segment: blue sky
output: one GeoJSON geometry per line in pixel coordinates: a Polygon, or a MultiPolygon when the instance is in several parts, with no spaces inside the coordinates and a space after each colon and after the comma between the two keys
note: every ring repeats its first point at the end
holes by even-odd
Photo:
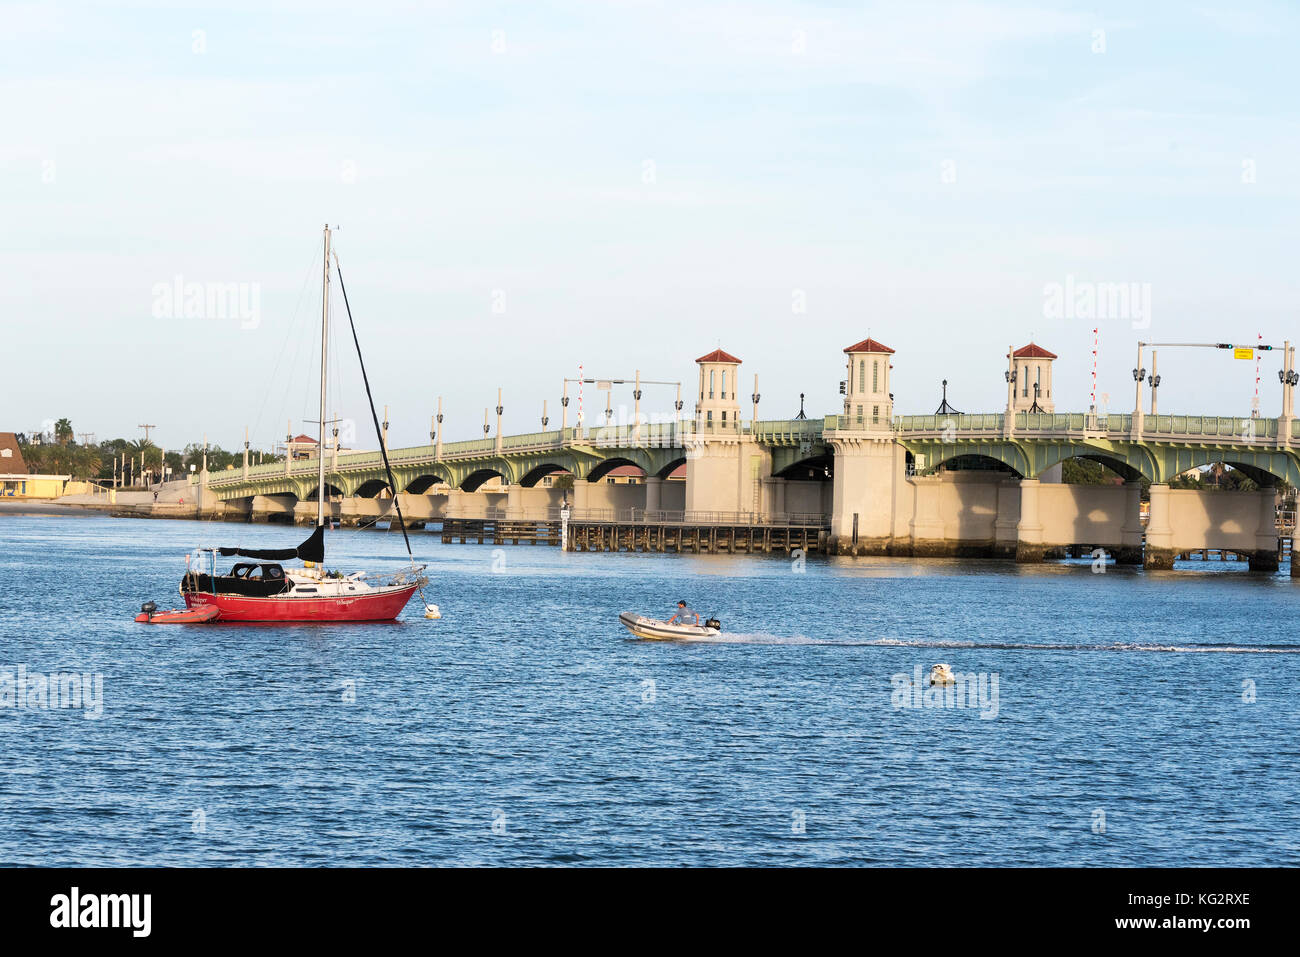
{"type": "MultiPolygon", "coordinates": [[[[103,440],[156,422],[155,440],[170,448],[203,435],[234,448],[247,424],[264,446],[313,417],[320,225],[341,224],[337,242],[378,401],[390,405],[394,444],[423,443],[437,396],[444,396],[446,438],[473,438],[504,386],[507,431],[538,430],[543,398],[556,426],[561,379],[578,372],[692,382],[694,358],[720,345],[743,358],[744,391],[759,374],[762,418],[792,417],[806,391],[810,414],[837,412],[843,347],[869,334],[894,348],[897,412],[933,412],[946,376],[952,402],[965,412],[1002,409],[1006,346],[1035,340],[1057,353],[1057,408],[1084,411],[1091,387],[1092,327],[1101,326],[1100,387],[1113,411],[1130,411],[1136,341],[1300,341],[1300,273],[1294,265],[1300,166],[1298,12],[1285,4],[611,3],[235,3],[15,3],[0,8],[0,300],[6,368],[0,428],[23,431],[62,415],[103,440]],[[1073,283],[1140,283],[1151,291],[1150,323],[1046,317],[1045,286],[1073,283]],[[258,291],[258,320],[156,314],[156,289],[180,276],[188,284],[244,283],[258,291]]],[[[1249,415],[1255,366],[1217,353],[1161,351],[1161,412],[1249,415]]],[[[335,352],[336,411],[366,420],[354,358],[335,352]]],[[[1262,414],[1277,414],[1279,356],[1263,362],[1262,414]]],[[[647,390],[646,411],[667,411],[672,394],[647,390]]]]}

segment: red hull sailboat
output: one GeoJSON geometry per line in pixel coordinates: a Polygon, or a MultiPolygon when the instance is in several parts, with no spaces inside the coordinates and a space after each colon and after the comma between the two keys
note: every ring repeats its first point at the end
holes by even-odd
{"type": "MultiPolygon", "coordinates": [[[[320,440],[317,446],[318,468],[317,523],[310,537],[294,548],[267,549],[203,547],[190,557],[180,590],[188,609],[216,606],[221,622],[369,622],[393,620],[400,614],[413,594],[427,584],[423,565],[416,566],[397,498],[398,491],[381,436],[380,445],[385,470],[410,560],[410,567],[386,575],[325,571],[325,425],[330,278],[331,230],[327,225],[324,232],[320,400],[320,440]],[[217,574],[217,556],[240,556],[255,561],[236,563],[228,572],[217,574]],[[303,567],[285,567],[281,562],[300,558],[303,567]]],[[[381,434],[336,254],[334,259],[377,435],[381,434]]],[[[429,605],[426,617],[439,617],[435,606],[429,605]]]]}

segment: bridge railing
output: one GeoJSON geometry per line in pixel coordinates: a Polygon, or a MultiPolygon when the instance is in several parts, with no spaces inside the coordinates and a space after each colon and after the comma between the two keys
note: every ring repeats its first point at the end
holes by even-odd
{"type": "Polygon", "coordinates": [[[1194,435],[1244,439],[1244,440],[1274,438],[1278,437],[1278,420],[1274,418],[1255,418],[1173,415],[1144,416],[1143,425],[1143,434],[1194,435]]]}
{"type": "Polygon", "coordinates": [[[749,434],[764,441],[796,443],[819,439],[824,431],[825,426],[823,419],[793,419],[791,420],[764,420],[752,421],[744,430],[749,434]]]}
{"type": "MultiPolygon", "coordinates": [[[[642,422],[638,431],[637,425],[624,423],[585,427],[582,441],[596,447],[619,448],[641,447],[656,448],[668,448],[680,446],[683,438],[694,431],[693,423],[684,421],[659,423],[642,422]]],[[[577,437],[566,435],[566,439],[577,437]]],[[[727,430],[734,434],[735,429],[727,430]]]]}
{"type": "MultiPolygon", "coordinates": [[[[1004,416],[1000,413],[987,414],[912,415],[896,416],[893,421],[894,428],[903,431],[941,431],[952,429],[959,431],[999,431],[1003,428],[1004,416]]],[[[849,417],[839,416],[839,420],[849,417]]]]}
{"type": "Polygon", "coordinates": [[[504,449],[511,449],[531,447],[548,447],[557,448],[563,443],[563,433],[559,430],[538,432],[516,435],[503,436],[502,445],[504,449]]]}

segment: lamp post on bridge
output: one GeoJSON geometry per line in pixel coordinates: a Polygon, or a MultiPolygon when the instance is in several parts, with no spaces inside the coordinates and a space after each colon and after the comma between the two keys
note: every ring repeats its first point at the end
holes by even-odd
{"type": "Polygon", "coordinates": [[[502,394],[502,389],[498,388],[498,403],[496,407],[497,426],[496,433],[496,451],[502,450],[502,417],[503,413],[502,394]]]}
{"type": "Polygon", "coordinates": [[[1279,423],[1279,437],[1284,445],[1289,445],[1291,436],[1291,423],[1294,418],[1294,387],[1300,383],[1300,374],[1295,371],[1294,349],[1288,340],[1283,342],[1284,366],[1277,374],[1283,390],[1281,415],[1279,423]]]}
{"type": "Polygon", "coordinates": [[[544,398],[543,403],[543,410],[541,420],[543,432],[547,427],[549,420],[547,413],[547,402],[544,398]]]}
{"type": "Polygon", "coordinates": [[[641,426],[640,413],[639,409],[642,392],[640,385],[640,374],[639,369],[635,371],[634,398],[634,408],[633,437],[634,445],[639,446],[641,443],[641,426]]]}
{"type": "Polygon", "coordinates": [[[562,419],[561,432],[567,430],[567,411],[569,404],[569,397],[567,393],[568,380],[564,379],[563,390],[561,399],[562,413],[562,419]]]}
{"type": "Polygon", "coordinates": [[[754,375],[754,391],[751,397],[753,409],[752,416],[752,422],[757,424],[758,406],[762,395],[758,392],[758,374],[754,375]]]}
{"type": "Polygon", "coordinates": [[[435,452],[435,460],[441,459],[442,449],[442,424],[443,420],[442,403],[441,395],[438,399],[438,409],[433,427],[430,433],[430,441],[434,444],[435,452]]]}
{"type": "Polygon", "coordinates": [[[1157,373],[1158,365],[1158,354],[1157,350],[1153,350],[1152,359],[1153,363],[1151,373],[1147,378],[1147,383],[1151,390],[1151,413],[1154,418],[1158,413],[1158,396],[1157,391],[1161,381],[1161,376],[1157,373]]]}
{"type": "Polygon", "coordinates": [[[1141,394],[1143,382],[1147,372],[1142,363],[1143,343],[1138,343],[1137,350],[1137,365],[1133,368],[1132,373],[1135,383],[1135,403],[1132,426],[1132,432],[1135,437],[1140,437],[1142,430],[1143,411],[1141,394]]]}
{"type": "Polygon", "coordinates": [[[1009,437],[1014,432],[1015,416],[1014,408],[1017,377],[1014,359],[1014,347],[1009,345],[1008,350],[1009,367],[1004,373],[1004,378],[1007,384],[1007,401],[1004,419],[1004,434],[1009,437]]]}

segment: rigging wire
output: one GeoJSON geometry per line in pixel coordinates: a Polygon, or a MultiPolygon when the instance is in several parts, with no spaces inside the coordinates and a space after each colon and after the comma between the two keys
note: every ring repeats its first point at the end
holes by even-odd
{"type": "Polygon", "coordinates": [[[378,418],[373,400],[354,322],[352,316],[339,261],[335,251],[335,268],[339,277],[339,284],[348,318],[353,340],[356,350],[374,427],[381,446],[380,450],[393,499],[393,504],[412,565],[414,565],[414,558],[406,526],[401,511],[395,479],[389,461],[387,450],[383,442],[378,418]]]}

